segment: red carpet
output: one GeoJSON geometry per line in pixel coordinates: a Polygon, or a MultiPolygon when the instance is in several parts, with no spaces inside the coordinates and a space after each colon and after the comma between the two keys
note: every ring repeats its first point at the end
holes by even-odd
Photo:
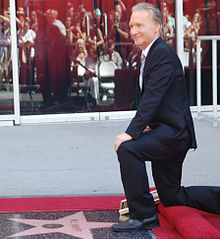
{"type": "MultiPolygon", "coordinates": [[[[181,206],[169,207],[165,207],[160,204],[158,208],[160,213],[175,229],[183,238],[188,239],[220,239],[220,216],[218,215],[208,213],[195,209],[189,207],[181,206]]],[[[154,231],[156,233],[160,231],[160,227],[154,231]]]]}
{"type": "MultiPolygon", "coordinates": [[[[158,207],[159,213],[158,213],[161,225],[159,228],[155,228],[154,231],[159,239],[220,239],[220,216],[183,206],[169,207],[163,207],[161,203],[158,207]]],[[[118,210],[120,202],[125,196],[94,196],[92,197],[75,197],[31,198],[0,198],[0,213],[7,213],[30,212],[55,211],[65,211],[78,210],[82,211],[97,210],[118,210]]]]}
{"type": "Polygon", "coordinates": [[[0,198],[0,213],[2,212],[6,213],[13,212],[30,212],[35,211],[33,212],[50,211],[63,211],[80,210],[84,211],[89,210],[119,210],[120,201],[125,198],[122,196],[92,196],[90,197],[50,197],[28,198],[0,198]]]}

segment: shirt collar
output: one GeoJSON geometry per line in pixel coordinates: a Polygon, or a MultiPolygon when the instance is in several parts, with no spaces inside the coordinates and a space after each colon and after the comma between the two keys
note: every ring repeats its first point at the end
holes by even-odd
{"type": "Polygon", "coordinates": [[[153,44],[159,37],[158,37],[152,41],[143,51],[142,49],[142,53],[146,58],[148,54],[150,49],[153,44]]]}

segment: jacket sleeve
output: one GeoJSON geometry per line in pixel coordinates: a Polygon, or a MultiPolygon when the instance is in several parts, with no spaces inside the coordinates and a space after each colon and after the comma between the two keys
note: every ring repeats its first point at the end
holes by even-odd
{"type": "Polygon", "coordinates": [[[126,131],[130,135],[135,139],[138,138],[145,128],[153,118],[155,114],[159,109],[161,102],[165,100],[165,96],[172,84],[177,66],[178,59],[172,52],[169,48],[165,47],[160,47],[153,50],[150,56],[146,59],[147,63],[145,66],[144,77],[143,75],[144,81],[144,91],[141,98],[136,114],[132,120],[126,131]]]}

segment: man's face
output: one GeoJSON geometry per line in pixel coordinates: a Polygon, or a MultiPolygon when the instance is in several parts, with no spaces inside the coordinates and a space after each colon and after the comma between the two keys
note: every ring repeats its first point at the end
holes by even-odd
{"type": "Polygon", "coordinates": [[[48,23],[52,24],[55,20],[56,18],[54,11],[52,9],[48,9],[46,12],[46,18],[48,22],[48,23]]]}
{"type": "Polygon", "coordinates": [[[145,49],[159,34],[160,25],[152,20],[152,18],[150,14],[147,10],[136,10],[138,11],[134,11],[131,16],[129,25],[130,27],[130,32],[135,44],[135,45],[139,46],[143,49],[145,49]]]}

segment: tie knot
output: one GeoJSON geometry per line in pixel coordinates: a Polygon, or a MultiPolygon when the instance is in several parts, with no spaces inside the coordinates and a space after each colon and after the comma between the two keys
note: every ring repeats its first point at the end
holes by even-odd
{"type": "Polygon", "coordinates": [[[141,57],[141,64],[143,64],[145,60],[145,58],[146,58],[144,54],[142,52],[141,57]]]}

